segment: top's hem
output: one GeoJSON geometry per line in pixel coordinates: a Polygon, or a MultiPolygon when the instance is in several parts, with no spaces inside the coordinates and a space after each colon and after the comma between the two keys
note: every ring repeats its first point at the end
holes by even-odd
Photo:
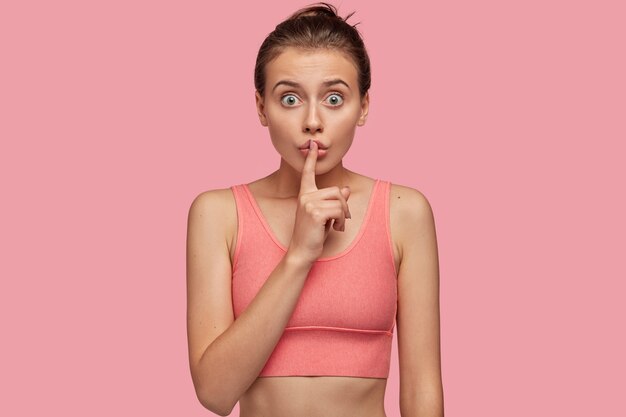
{"type": "Polygon", "coordinates": [[[389,336],[393,336],[392,332],[385,330],[363,329],[345,328],[341,327],[325,326],[291,326],[285,328],[285,331],[304,330],[324,330],[344,332],[366,333],[369,334],[381,334],[389,336]]]}

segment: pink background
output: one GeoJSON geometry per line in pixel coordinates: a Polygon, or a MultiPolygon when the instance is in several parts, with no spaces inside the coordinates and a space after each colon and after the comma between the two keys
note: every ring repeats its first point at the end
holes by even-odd
{"type": "MultiPolygon", "coordinates": [[[[21,1],[0,5],[0,177],[2,181],[0,321],[2,330],[0,415],[107,416],[111,415],[190,416],[211,414],[196,400],[188,367],[185,319],[185,241],[188,206],[201,191],[259,179],[278,167],[278,157],[254,110],[253,66],[260,43],[278,22],[308,2],[21,1]]],[[[553,416],[626,415],[623,401],[626,343],[624,339],[625,251],[626,28],[621,1],[491,1],[336,3],[342,16],[356,10],[349,23],[359,22],[373,64],[370,114],[367,125],[359,129],[344,165],[358,172],[419,189],[429,198],[435,214],[440,252],[443,374],[446,416],[553,416]]],[[[386,401],[387,416],[399,416],[397,342],[395,338],[386,401]]]]}

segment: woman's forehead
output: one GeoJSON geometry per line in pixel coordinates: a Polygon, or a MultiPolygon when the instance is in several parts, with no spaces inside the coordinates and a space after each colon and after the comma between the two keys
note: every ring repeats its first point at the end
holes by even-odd
{"type": "Polygon", "coordinates": [[[273,60],[268,63],[266,67],[266,75],[268,82],[273,82],[285,79],[293,81],[325,81],[331,78],[335,79],[339,78],[344,80],[351,85],[356,85],[357,79],[357,70],[353,62],[343,53],[339,51],[326,49],[305,50],[289,47],[284,50],[273,60]]]}

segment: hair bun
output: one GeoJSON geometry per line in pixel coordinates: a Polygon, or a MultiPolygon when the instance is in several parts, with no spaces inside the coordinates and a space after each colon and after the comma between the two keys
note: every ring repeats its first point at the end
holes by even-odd
{"type": "Polygon", "coordinates": [[[314,16],[322,16],[339,19],[343,21],[344,19],[340,17],[337,13],[336,7],[331,4],[323,2],[319,2],[298,11],[288,18],[288,20],[297,19],[301,17],[314,16]]]}

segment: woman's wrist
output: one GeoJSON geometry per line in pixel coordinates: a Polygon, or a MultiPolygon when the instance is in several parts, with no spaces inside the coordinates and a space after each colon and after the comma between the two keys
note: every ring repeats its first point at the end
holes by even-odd
{"type": "Polygon", "coordinates": [[[284,262],[292,268],[310,270],[315,262],[310,260],[309,260],[292,250],[288,250],[284,257],[284,262]]]}

